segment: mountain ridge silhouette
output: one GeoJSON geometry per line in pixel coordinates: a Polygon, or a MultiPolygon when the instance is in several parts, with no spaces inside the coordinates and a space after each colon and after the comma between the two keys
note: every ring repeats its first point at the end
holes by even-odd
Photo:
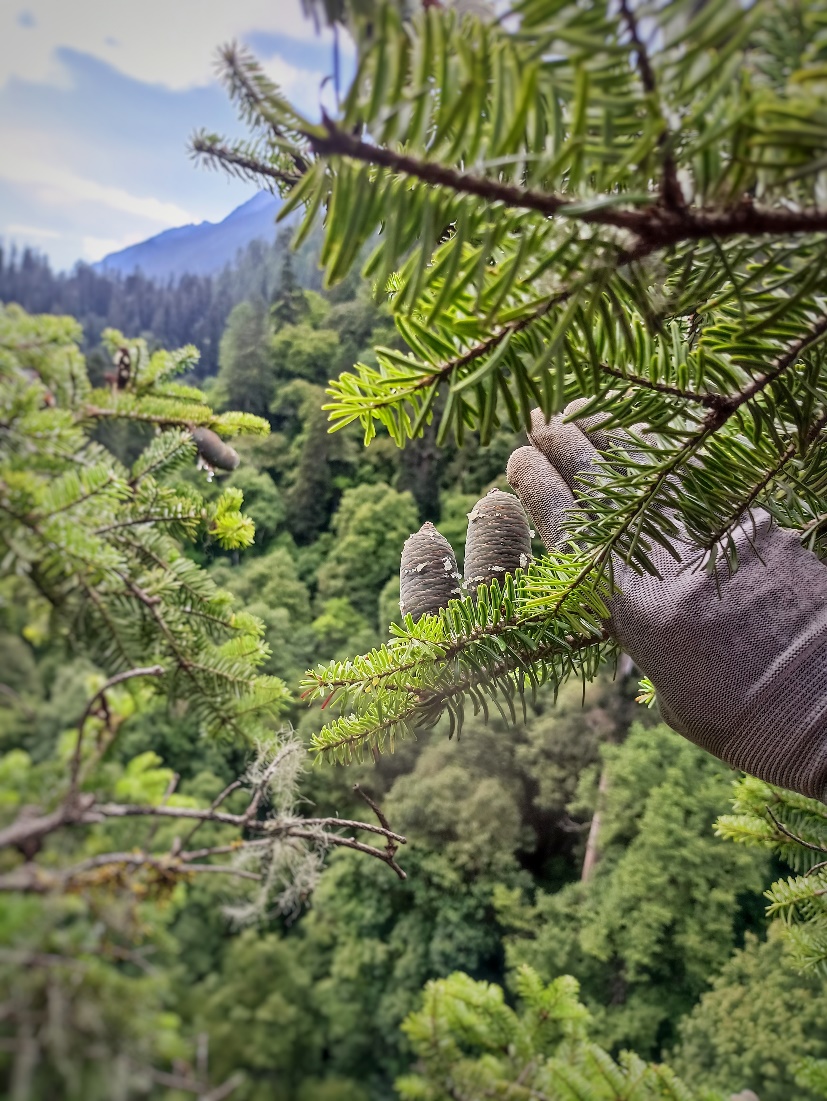
{"type": "Polygon", "coordinates": [[[168,229],[144,241],[109,254],[91,266],[98,272],[128,275],[138,271],[155,280],[175,279],[185,274],[205,275],[214,274],[235,261],[237,252],[256,239],[274,240],[277,232],[275,217],[281,206],[281,200],[263,190],[233,210],[222,221],[215,223],[207,221],[168,229]]]}

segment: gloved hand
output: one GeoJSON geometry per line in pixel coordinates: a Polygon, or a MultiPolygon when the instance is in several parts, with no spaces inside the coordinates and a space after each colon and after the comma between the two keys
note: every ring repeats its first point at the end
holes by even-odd
{"type": "MultiPolygon", "coordinates": [[[[679,559],[655,545],[650,556],[662,579],[636,572],[615,556],[614,577],[620,592],[610,600],[609,630],[657,689],[661,713],[670,726],[733,767],[808,796],[827,802],[827,568],[789,532],[775,525],[766,511],[757,509],[734,534],[740,568],[732,575],[720,569],[716,578],[698,567],[698,547],[683,539],[671,541],[679,559]]],[[[588,475],[600,476],[600,453],[612,450],[613,438],[600,427],[599,416],[566,422],[585,404],[580,400],[547,423],[539,409],[532,414],[531,446],[518,448],[509,459],[507,477],[548,550],[566,545],[565,514],[588,494],[588,475]]]]}

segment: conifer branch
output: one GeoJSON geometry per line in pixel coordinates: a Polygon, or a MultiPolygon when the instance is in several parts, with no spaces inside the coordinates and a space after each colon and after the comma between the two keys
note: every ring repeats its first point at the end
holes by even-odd
{"type": "Polygon", "coordinates": [[[639,375],[631,373],[607,363],[600,363],[600,370],[606,374],[644,390],[649,390],[653,392],[676,397],[709,408],[715,408],[727,401],[726,396],[715,392],[698,392],[661,381],[649,379],[639,375]]]}
{"type": "Polygon", "coordinates": [[[265,179],[293,187],[301,180],[301,175],[284,172],[261,160],[203,136],[195,136],[190,144],[194,153],[225,168],[231,174],[256,180],[265,179]]]}
{"type": "MultiPolygon", "coordinates": [[[[321,123],[327,133],[308,132],[304,135],[315,154],[326,158],[343,157],[359,162],[384,168],[404,176],[416,179],[432,187],[444,187],[458,194],[473,196],[513,208],[534,211],[550,218],[576,205],[562,196],[520,187],[452,168],[435,161],[424,160],[361,140],[353,134],[344,131],[324,112],[321,123]]],[[[640,224],[635,211],[603,210],[572,215],[588,224],[607,225],[637,233],[640,224]]]]}
{"type": "MultiPolygon", "coordinates": [[[[277,142],[283,145],[287,136],[285,126],[281,124],[278,115],[273,109],[274,97],[283,111],[287,106],[286,101],[281,100],[275,85],[268,80],[251,54],[233,44],[221,50],[222,73],[233,97],[244,105],[246,112],[253,123],[260,122],[266,125],[277,142]]],[[[301,178],[310,166],[298,150],[291,149],[288,154],[296,169],[296,179],[301,178]]]]}
{"type": "Polygon", "coordinates": [[[731,208],[690,210],[682,202],[678,209],[663,209],[654,204],[642,210],[583,209],[582,205],[560,196],[518,187],[457,170],[436,162],[423,160],[366,142],[338,128],[328,116],[323,115],[326,136],[307,132],[307,141],[318,155],[328,157],[339,156],[384,168],[417,179],[431,187],[445,187],[454,192],[479,198],[515,209],[530,211],[552,217],[562,213],[587,225],[603,225],[630,232],[637,239],[634,246],[618,253],[620,264],[642,259],[653,252],[683,242],[715,237],[720,240],[735,236],[794,235],[827,231],[827,210],[812,208],[797,211],[780,208],[760,208],[748,196],[731,208]]]}
{"type": "Polygon", "coordinates": [[[155,414],[132,410],[108,409],[97,406],[91,405],[86,407],[78,418],[81,423],[86,420],[96,420],[108,418],[155,424],[167,428],[189,428],[192,424],[191,419],[171,414],[155,414]]]}
{"type": "Polygon", "coordinates": [[[766,806],[766,814],[770,819],[775,829],[781,834],[798,845],[809,850],[818,852],[822,854],[827,853],[827,850],[824,846],[813,844],[798,836],[790,830],[778,819],[769,806],[766,806]]]}
{"type": "MultiPolygon", "coordinates": [[[[658,464],[651,478],[637,486],[637,493],[627,508],[619,508],[614,501],[609,509],[608,518],[611,528],[603,531],[599,548],[592,561],[595,568],[604,564],[619,542],[641,516],[645,514],[656,504],[659,492],[672,476],[678,473],[701,449],[708,440],[722,429],[739,410],[768,389],[800,360],[803,353],[813,346],[827,334],[827,315],[823,315],[811,324],[808,332],[795,341],[776,358],[770,370],[758,376],[741,391],[724,399],[708,412],[697,429],[689,434],[682,445],[658,464]]],[[[724,533],[737,523],[743,509],[736,505],[736,514],[730,516],[723,526],[724,533]]],[[[764,487],[760,486],[756,492],[756,498],[764,487]]]]}
{"type": "MultiPolygon", "coordinates": [[[[812,423],[801,446],[795,441],[789,444],[776,461],[741,500],[737,506],[737,513],[711,535],[703,545],[704,550],[709,550],[730,534],[743,516],[760,497],[772,482],[799,452],[801,447],[806,451],[816,440],[827,425],[827,409],[812,423]]],[[[812,529],[812,525],[809,525],[800,532],[803,539],[812,529]]]]}
{"type": "Polygon", "coordinates": [[[759,376],[739,394],[729,400],[733,411],[752,399],[776,381],[787,371],[796,364],[805,351],[817,344],[827,333],[827,313],[823,315],[810,325],[809,330],[797,340],[782,354],[778,356],[770,370],[759,376]]]}

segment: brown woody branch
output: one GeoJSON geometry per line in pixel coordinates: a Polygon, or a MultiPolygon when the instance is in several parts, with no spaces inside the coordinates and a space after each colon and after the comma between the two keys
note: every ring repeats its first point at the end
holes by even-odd
{"type": "MultiPolygon", "coordinates": [[[[99,854],[65,869],[46,868],[31,861],[0,877],[0,892],[44,893],[81,889],[99,882],[100,873],[110,870],[112,877],[129,869],[149,868],[163,878],[173,881],[192,874],[225,874],[260,882],[261,875],[230,865],[201,862],[206,858],[271,845],[280,836],[320,843],[325,847],[345,847],[379,859],[386,864],[403,880],[407,877],[394,858],[400,844],[406,844],[406,838],[385,827],[357,821],[333,818],[266,820],[257,824],[264,837],[189,851],[172,850],[153,854],[140,850],[99,854]],[[387,840],[384,850],[332,831],[339,828],[350,828],[379,834],[387,840]]],[[[192,812],[193,808],[143,807],[107,807],[93,806],[84,817],[69,818],[62,817],[50,823],[55,830],[65,825],[92,824],[107,816],[121,817],[132,812],[158,819],[166,817],[194,817],[168,813],[183,810],[192,812]]],[[[242,816],[211,815],[200,820],[240,826],[242,816]]]]}
{"type": "MultiPolygon", "coordinates": [[[[824,847],[808,842],[789,830],[773,813],[769,806],[766,806],[766,813],[771,820],[775,828],[783,835],[797,844],[803,847],[816,852],[823,853],[827,852],[824,847]]],[[[821,895],[825,892],[819,892],[821,895]]]]}
{"type": "Polygon", "coordinates": [[[366,142],[338,128],[326,114],[322,121],[327,134],[309,133],[305,135],[314,152],[322,156],[340,156],[385,168],[434,186],[445,187],[459,194],[473,195],[514,208],[534,211],[548,217],[564,214],[586,224],[605,225],[630,232],[638,241],[628,250],[620,253],[621,262],[638,259],[658,249],[684,241],[715,237],[720,239],[738,235],[761,236],[768,234],[791,235],[827,231],[827,210],[812,208],[797,210],[759,207],[748,197],[734,207],[721,210],[690,209],[682,205],[677,209],[668,209],[654,202],[643,210],[615,209],[581,210],[569,214],[567,208],[580,205],[575,201],[547,192],[524,188],[417,158],[366,142]]]}
{"type": "Polygon", "coordinates": [[[698,392],[660,381],[654,381],[638,375],[628,372],[605,363],[601,363],[600,368],[602,372],[635,386],[696,403],[707,408],[716,408],[727,400],[725,396],[714,392],[698,392]]]}
{"type": "MultiPolygon", "coordinates": [[[[520,187],[497,180],[460,171],[433,161],[426,161],[364,141],[352,134],[340,129],[330,117],[323,113],[322,121],[326,132],[325,137],[317,132],[304,134],[315,154],[326,157],[339,156],[385,168],[399,174],[413,177],[432,186],[445,187],[457,193],[477,196],[489,202],[499,202],[510,207],[534,211],[549,217],[564,213],[574,202],[559,195],[534,189],[520,187]]],[[[637,233],[639,224],[639,212],[622,210],[598,210],[575,215],[578,219],[588,223],[610,225],[637,233]]]]}
{"type": "Polygon", "coordinates": [[[79,826],[100,824],[111,818],[147,817],[172,819],[231,826],[269,835],[291,832],[295,827],[348,828],[376,833],[403,844],[407,838],[386,828],[359,821],[334,817],[271,819],[249,819],[247,813],[233,814],[210,809],[161,805],[98,803],[90,796],[78,798],[74,806],[66,805],[47,815],[36,817],[20,814],[13,824],[0,832],[0,848],[15,846],[33,839],[39,839],[64,826],[79,826]]]}
{"type": "Polygon", "coordinates": [[[397,874],[403,880],[407,878],[406,874],[397,864],[394,859],[399,845],[394,839],[389,823],[384,813],[376,802],[357,783],[352,786],[354,791],[373,811],[387,836],[386,851],[388,864],[397,874]]]}
{"type": "Polygon", "coordinates": [[[228,874],[258,881],[262,876],[233,866],[201,861],[240,850],[274,846],[280,838],[302,839],[322,847],[348,847],[384,861],[401,879],[406,877],[394,858],[399,846],[406,843],[406,837],[392,831],[381,809],[368,796],[363,796],[379,819],[379,825],[348,819],[326,817],[300,818],[290,815],[258,817],[266,792],[287,753],[298,751],[298,745],[288,742],[277,751],[256,782],[243,813],[229,813],[218,808],[243,782],[237,779],[225,787],[208,808],[176,807],[166,803],[178,780],[175,775],[159,805],[127,804],[98,802],[93,794],[80,791],[82,749],[85,726],[99,701],[105,701],[107,691],[116,685],[140,676],[159,676],[165,672],[160,665],[127,670],[110,678],[89,700],[80,719],[66,795],[54,810],[42,814],[37,807],[24,806],[11,824],[0,830],[0,848],[15,848],[25,857],[25,864],[0,877],[0,891],[42,892],[73,889],[94,884],[102,871],[110,869],[114,878],[129,869],[150,868],[160,877],[172,879],[197,873],[228,874]],[[147,818],[153,824],[143,848],[98,854],[68,868],[43,867],[34,861],[45,837],[67,827],[101,825],[110,819],[147,818]],[[238,830],[239,836],[234,842],[188,850],[183,846],[205,822],[238,830]],[[168,851],[156,853],[146,851],[162,821],[194,823],[183,844],[178,836],[168,851]],[[340,834],[342,828],[379,835],[385,842],[384,850],[340,834]]]}
{"type": "Polygon", "coordinates": [[[106,868],[150,867],[160,874],[173,877],[196,873],[228,874],[259,880],[259,875],[230,866],[196,863],[206,858],[249,848],[270,845],[279,837],[289,837],[317,842],[325,846],[346,847],[380,859],[404,880],[405,874],[394,859],[399,845],[406,844],[406,838],[390,829],[383,814],[370,802],[380,818],[380,825],[353,820],[327,817],[307,818],[257,819],[250,816],[249,808],[242,814],[230,814],[207,808],[95,803],[91,795],[76,795],[48,815],[36,816],[24,812],[0,834],[0,848],[13,846],[22,849],[65,827],[101,824],[111,818],[145,817],[159,823],[163,819],[195,821],[198,826],[208,822],[264,835],[257,838],[183,852],[179,842],[170,852],[152,854],[141,851],[104,853],[64,870],[46,869],[31,861],[0,878],[0,891],[43,892],[76,888],[89,882],[90,873],[106,868]],[[377,834],[385,839],[386,846],[383,850],[337,833],[340,828],[377,834]]]}
{"type": "MultiPolygon", "coordinates": [[[[324,135],[309,132],[304,135],[314,152],[323,157],[339,156],[378,166],[460,194],[472,195],[513,208],[534,211],[548,217],[564,215],[587,224],[610,226],[632,235],[629,246],[617,246],[610,268],[617,268],[684,241],[723,239],[735,236],[793,235],[827,231],[827,210],[812,208],[798,210],[758,207],[748,195],[738,204],[723,210],[691,209],[685,205],[670,158],[664,157],[663,202],[653,197],[651,205],[642,210],[614,209],[567,212],[577,202],[552,193],[525,188],[417,158],[366,142],[338,127],[327,115],[323,115],[324,135]]],[[[503,340],[528,327],[570,296],[570,289],[551,297],[534,313],[506,325],[465,352],[445,362],[411,386],[411,390],[428,389],[497,349],[503,340]]],[[[204,144],[200,151],[239,166],[252,173],[279,180],[283,174],[261,162],[204,144]]],[[[719,403],[716,395],[679,394],[713,409],[719,403]]],[[[398,403],[398,393],[365,404],[366,410],[398,403]]],[[[639,58],[646,56],[638,34],[639,58]]]]}

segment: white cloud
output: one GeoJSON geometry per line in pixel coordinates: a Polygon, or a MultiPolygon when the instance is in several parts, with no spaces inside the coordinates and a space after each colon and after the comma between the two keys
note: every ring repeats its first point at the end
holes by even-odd
{"type": "Polygon", "coordinates": [[[152,226],[180,225],[198,220],[193,213],[177,203],[158,199],[150,195],[136,195],[122,188],[103,184],[79,175],[52,161],[28,154],[22,149],[23,141],[15,142],[13,134],[3,134],[11,153],[0,170],[0,178],[11,184],[26,186],[40,202],[49,207],[74,205],[79,203],[90,204],[133,216],[152,226]]]}
{"type": "Polygon", "coordinates": [[[127,0],[6,0],[0,7],[0,85],[14,75],[31,82],[54,83],[62,78],[55,61],[55,50],[63,46],[93,55],[138,80],[180,89],[207,84],[213,77],[215,49],[219,44],[258,32],[278,33],[306,41],[318,40],[313,23],[302,15],[300,0],[142,0],[138,3],[127,0]]]}
{"type": "MultiPolygon", "coordinates": [[[[82,257],[91,261],[177,225],[204,220],[218,221],[253,192],[251,185],[194,169],[187,159],[186,144],[192,129],[201,124],[232,134],[239,132],[227,96],[215,85],[215,48],[232,39],[250,42],[265,70],[297,105],[313,117],[332,94],[329,83],[323,88],[324,75],[332,68],[332,38],[318,36],[312,22],[304,17],[298,0],[0,0],[0,238],[38,245],[62,268],[82,257]]],[[[340,40],[344,63],[352,60],[352,44],[340,40]]]]}
{"type": "Polygon", "coordinates": [[[267,58],[262,56],[258,59],[265,74],[289,95],[303,94],[309,88],[318,89],[323,79],[323,74],[295,66],[278,54],[267,58]]]}
{"type": "Polygon", "coordinates": [[[57,240],[61,238],[62,234],[56,230],[23,224],[14,223],[5,227],[5,233],[12,238],[22,238],[25,240],[32,238],[39,238],[44,239],[57,240]]]}

